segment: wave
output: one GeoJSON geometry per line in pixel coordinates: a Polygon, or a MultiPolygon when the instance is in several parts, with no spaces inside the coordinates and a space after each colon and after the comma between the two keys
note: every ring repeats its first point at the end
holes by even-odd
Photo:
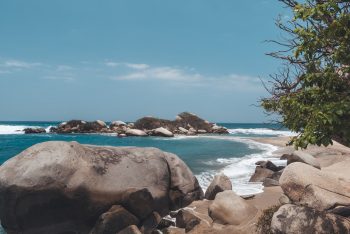
{"type": "Polygon", "coordinates": [[[0,135],[9,134],[21,134],[25,133],[23,131],[25,128],[32,127],[32,126],[13,125],[0,125],[0,135]]]}
{"type": "Polygon", "coordinates": [[[241,128],[237,128],[235,129],[228,129],[229,133],[232,134],[236,134],[255,135],[259,135],[278,136],[295,136],[296,134],[296,133],[286,130],[276,130],[265,128],[253,128],[247,129],[241,128]]]}
{"type": "Polygon", "coordinates": [[[199,182],[201,186],[204,190],[208,187],[212,180],[215,174],[222,173],[229,177],[232,183],[233,189],[239,196],[248,195],[262,193],[264,186],[260,183],[253,183],[249,182],[250,177],[254,172],[256,167],[255,162],[262,160],[268,160],[272,161],[275,165],[286,165],[286,160],[279,160],[273,153],[279,148],[273,145],[256,142],[252,140],[247,138],[228,136],[202,136],[205,137],[240,142],[248,145],[249,148],[262,150],[261,153],[250,154],[239,158],[219,158],[215,160],[207,162],[209,164],[219,164],[224,165],[222,169],[218,171],[208,171],[201,173],[197,176],[199,182]]]}

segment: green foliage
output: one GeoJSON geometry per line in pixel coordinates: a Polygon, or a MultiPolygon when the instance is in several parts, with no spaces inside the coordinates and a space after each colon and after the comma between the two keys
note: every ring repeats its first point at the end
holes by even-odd
{"type": "Polygon", "coordinates": [[[272,234],[271,225],[272,218],[275,212],[277,212],[280,207],[280,205],[274,205],[276,206],[272,206],[262,211],[262,213],[258,220],[256,227],[256,232],[260,234],[272,234]]]}
{"type": "Polygon", "coordinates": [[[261,104],[266,111],[279,114],[283,125],[300,134],[292,139],[290,143],[297,147],[306,148],[308,144],[325,145],[332,144],[332,138],[348,146],[350,142],[350,12],[350,1],[324,0],[309,0],[300,2],[287,0],[281,1],[293,10],[294,18],[288,22],[277,21],[277,25],[283,30],[288,33],[289,37],[287,41],[277,43],[286,47],[285,50],[268,54],[284,61],[285,69],[280,73],[274,76],[273,86],[269,91],[271,96],[262,100],[261,104]]]}

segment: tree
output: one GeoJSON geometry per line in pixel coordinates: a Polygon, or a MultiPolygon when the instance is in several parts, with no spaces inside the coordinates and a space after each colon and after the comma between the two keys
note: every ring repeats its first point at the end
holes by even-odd
{"type": "Polygon", "coordinates": [[[333,144],[332,139],[346,145],[350,145],[350,12],[350,1],[330,0],[306,0],[302,1],[292,0],[278,0],[293,11],[294,18],[284,23],[281,17],[275,23],[285,34],[283,41],[273,41],[284,49],[267,54],[283,61],[281,70],[271,76],[270,85],[265,84],[270,94],[267,98],[261,100],[262,107],[269,113],[276,113],[281,117],[280,122],[291,130],[299,133],[288,143],[305,149],[309,144],[326,145],[333,144]]]}

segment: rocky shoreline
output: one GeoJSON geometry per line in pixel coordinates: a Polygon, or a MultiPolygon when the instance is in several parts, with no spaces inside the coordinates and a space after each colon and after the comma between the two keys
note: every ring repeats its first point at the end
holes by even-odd
{"type": "MultiPolygon", "coordinates": [[[[50,133],[65,134],[69,134],[76,133],[74,134],[99,133],[112,133],[116,134],[120,137],[133,136],[142,136],[140,137],[149,136],[172,137],[175,135],[186,135],[209,134],[228,134],[228,131],[225,127],[219,126],[203,119],[194,114],[187,112],[182,112],[176,116],[176,120],[168,120],[151,117],[144,117],[138,120],[134,123],[127,123],[119,120],[111,122],[108,126],[105,121],[98,120],[91,122],[80,120],[72,120],[62,123],[55,127],[51,127],[49,131],[50,133]]],[[[41,128],[27,128],[23,130],[27,134],[35,134],[46,133],[45,129],[41,128]]]]}
{"type": "Polygon", "coordinates": [[[269,161],[256,161],[256,169],[250,180],[264,183],[264,193],[242,198],[233,192],[230,179],[222,174],[216,175],[204,194],[195,177],[185,163],[175,155],[154,148],[120,147],[82,145],[76,142],[47,142],[35,145],[4,163],[0,168],[0,219],[3,227],[9,233],[120,233],[193,233],[350,233],[350,174],[348,170],[350,163],[350,149],[337,143],[329,147],[317,147],[311,146],[308,150],[296,151],[291,147],[283,147],[288,138],[271,138],[253,139],[259,142],[276,145],[281,148],[274,153],[287,161],[287,167],[277,166],[269,161]]]}

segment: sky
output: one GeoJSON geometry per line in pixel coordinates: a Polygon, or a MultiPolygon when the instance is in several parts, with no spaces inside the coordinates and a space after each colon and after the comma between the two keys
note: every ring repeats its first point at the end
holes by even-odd
{"type": "Polygon", "coordinates": [[[269,119],[257,105],[260,98],[268,95],[261,83],[261,79],[267,81],[268,75],[277,71],[281,63],[264,54],[277,49],[274,45],[264,42],[269,39],[277,39],[281,36],[273,21],[279,16],[288,17],[288,11],[276,0],[257,0],[253,1],[233,0],[103,0],[62,0],[58,1],[38,0],[25,1],[21,0],[0,0],[0,120],[57,120],[80,119],[88,120],[101,119],[107,121],[116,120],[133,121],[143,116],[153,116],[172,119],[181,111],[189,111],[213,122],[248,122],[252,123],[267,122],[269,119]]]}

